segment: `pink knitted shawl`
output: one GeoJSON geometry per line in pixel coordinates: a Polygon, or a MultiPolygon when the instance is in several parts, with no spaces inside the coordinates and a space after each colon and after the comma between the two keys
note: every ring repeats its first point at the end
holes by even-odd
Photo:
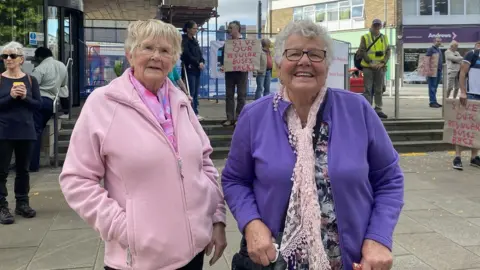
{"type": "MultiPolygon", "coordinates": [[[[287,121],[289,132],[289,140],[297,155],[297,158],[292,177],[293,185],[288,207],[285,223],[285,227],[282,239],[280,251],[285,261],[296,264],[297,262],[308,263],[309,269],[316,270],[331,270],[330,264],[323,245],[321,235],[321,211],[318,199],[315,178],[315,155],[313,149],[313,131],[316,121],[317,113],[324,98],[326,91],[324,87],[317,96],[309,112],[306,125],[303,129],[300,119],[292,105],[287,112],[287,121]]],[[[280,93],[283,100],[289,100],[288,95],[283,88],[280,93]]]]}

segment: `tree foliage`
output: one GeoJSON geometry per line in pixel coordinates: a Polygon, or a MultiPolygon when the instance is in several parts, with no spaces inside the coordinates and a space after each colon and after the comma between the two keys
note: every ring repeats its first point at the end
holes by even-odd
{"type": "Polygon", "coordinates": [[[0,0],[0,44],[2,45],[11,41],[16,41],[21,43],[26,46],[30,40],[28,36],[29,32],[37,32],[41,29],[43,29],[42,25],[43,21],[43,0],[0,0]]]}

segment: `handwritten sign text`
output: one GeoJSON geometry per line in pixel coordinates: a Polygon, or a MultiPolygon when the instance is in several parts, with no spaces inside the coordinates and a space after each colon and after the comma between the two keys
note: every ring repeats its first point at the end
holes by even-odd
{"type": "Polygon", "coordinates": [[[238,71],[246,72],[251,71],[258,70],[260,67],[260,59],[262,50],[260,40],[241,40],[229,40],[225,42],[224,63],[224,68],[225,72],[238,71]]]}
{"type": "Polygon", "coordinates": [[[445,119],[443,140],[454,145],[458,145],[470,148],[480,148],[480,101],[468,100],[468,101],[466,106],[461,106],[459,100],[447,99],[445,106],[445,119]]]}

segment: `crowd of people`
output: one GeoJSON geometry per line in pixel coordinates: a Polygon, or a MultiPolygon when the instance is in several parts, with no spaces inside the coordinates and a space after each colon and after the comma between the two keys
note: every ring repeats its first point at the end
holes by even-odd
{"type": "MultiPolygon", "coordinates": [[[[69,206],[98,233],[105,243],[105,269],[169,269],[202,270],[205,256],[212,256],[208,264],[213,265],[220,259],[226,247],[226,206],[232,213],[242,237],[238,252],[233,256],[232,269],[241,270],[260,269],[337,270],[364,269],[391,269],[393,264],[392,246],[394,230],[404,203],[404,176],[399,163],[399,157],[381,121],[383,114],[380,92],[389,52],[388,39],[379,33],[381,21],[373,20],[371,31],[363,36],[359,54],[368,86],[363,96],[341,89],[330,88],[326,83],[334,56],[332,40],[326,28],[308,20],[290,22],[276,38],[274,46],[275,60],[270,55],[270,40],[262,40],[261,69],[254,71],[257,82],[256,101],[246,105],[247,72],[226,72],[226,126],[236,125],[223,174],[218,172],[210,156],[213,150],[208,137],[201,125],[198,104],[199,78],[206,65],[197,40],[198,25],[191,21],[185,24],[183,36],[172,24],[152,19],[133,22],[128,26],[124,49],[128,65],[122,75],[90,94],[74,127],[65,161],[59,179],[61,189],[69,206]],[[277,66],[281,88],[276,94],[269,94],[269,83],[274,62],[277,66]],[[182,63],[181,76],[174,68],[179,59],[182,63]],[[233,98],[237,91],[237,107],[233,98]]],[[[16,164],[15,197],[17,201],[15,213],[27,218],[34,217],[36,212],[29,205],[29,171],[38,170],[37,150],[44,127],[52,115],[53,102],[67,82],[66,65],[54,59],[48,48],[39,48],[35,53],[36,68],[31,75],[22,72],[21,66],[25,60],[23,46],[13,41],[4,47],[1,55],[6,67],[0,82],[0,224],[10,224],[15,221],[8,208],[6,182],[11,156],[15,152],[16,164]]],[[[479,44],[463,58],[459,70],[460,101],[464,106],[468,99],[480,99],[480,75],[479,44]]],[[[239,21],[232,21],[227,28],[232,39],[241,38],[239,21]]],[[[453,44],[446,60],[458,63],[453,44]]],[[[472,165],[479,161],[478,152],[472,151],[472,165]]],[[[223,49],[222,47],[219,62],[223,71],[223,49]]],[[[429,87],[439,83],[429,79],[429,87]]]]}

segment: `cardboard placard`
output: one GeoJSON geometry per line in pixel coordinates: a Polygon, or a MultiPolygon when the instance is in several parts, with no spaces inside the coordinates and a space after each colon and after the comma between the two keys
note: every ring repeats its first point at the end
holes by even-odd
{"type": "Polygon", "coordinates": [[[224,72],[240,71],[245,72],[254,71],[260,69],[260,60],[262,49],[260,40],[247,39],[243,40],[238,39],[234,40],[229,40],[225,41],[224,58],[224,72]]]}
{"type": "Polygon", "coordinates": [[[461,106],[459,99],[447,99],[445,102],[444,114],[445,118],[443,140],[445,142],[470,148],[480,149],[480,101],[472,100],[468,100],[466,106],[461,106]]]}

